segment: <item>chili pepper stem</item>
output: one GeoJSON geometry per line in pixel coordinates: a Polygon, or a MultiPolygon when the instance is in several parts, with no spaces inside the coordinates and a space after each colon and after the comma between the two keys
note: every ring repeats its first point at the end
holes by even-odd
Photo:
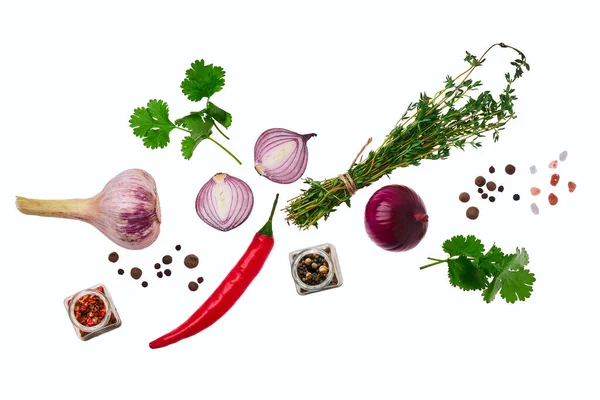
{"type": "Polygon", "coordinates": [[[275,198],[269,218],[265,225],[258,231],[258,234],[268,237],[273,238],[272,221],[277,203],[278,202],[279,194],[277,193],[275,198]]]}

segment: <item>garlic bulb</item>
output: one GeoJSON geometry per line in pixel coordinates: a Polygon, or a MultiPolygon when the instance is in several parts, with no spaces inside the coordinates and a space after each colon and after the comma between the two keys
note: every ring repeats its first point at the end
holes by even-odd
{"type": "Polygon", "coordinates": [[[141,169],[130,169],[120,173],[109,181],[99,194],[87,199],[47,200],[29,199],[17,196],[16,201],[17,209],[24,214],[80,220],[88,223],[94,226],[116,244],[125,248],[135,250],[146,248],[152,244],[159,235],[161,219],[159,200],[155,182],[151,175],[141,169]]]}

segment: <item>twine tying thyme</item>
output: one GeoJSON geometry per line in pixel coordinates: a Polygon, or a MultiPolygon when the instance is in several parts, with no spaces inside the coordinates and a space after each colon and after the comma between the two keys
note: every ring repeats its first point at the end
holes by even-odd
{"type": "Polygon", "coordinates": [[[343,174],[339,174],[338,177],[344,184],[347,191],[352,195],[356,193],[358,189],[349,172],[350,170],[355,164],[359,157],[365,149],[371,142],[373,138],[369,138],[358,153],[355,158],[352,162],[350,166],[348,171],[343,174]]]}
{"type": "Polygon", "coordinates": [[[302,190],[301,194],[289,200],[285,209],[287,222],[295,224],[301,229],[307,229],[312,226],[317,227],[320,219],[326,220],[343,203],[350,207],[350,198],[357,190],[366,187],[400,167],[417,166],[424,160],[446,159],[449,155],[451,147],[464,150],[465,144],[478,148],[485,133],[492,132],[493,140],[499,140],[499,133],[510,120],[516,118],[513,107],[516,98],[512,85],[529,67],[524,54],[519,50],[503,43],[496,43],[488,48],[479,59],[467,51],[465,60],[469,65],[468,69],[455,77],[447,76],[445,81],[444,88],[431,97],[422,92],[418,101],[410,104],[396,125],[386,137],[381,146],[375,150],[370,151],[366,158],[358,163],[354,163],[347,172],[336,177],[319,181],[307,178],[303,181],[310,186],[302,190]],[[510,63],[514,68],[514,72],[505,74],[507,85],[496,99],[489,90],[481,91],[477,97],[466,95],[482,86],[480,80],[474,81],[469,78],[472,72],[483,63],[488,52],[496,46],[513,50],[519,57],[510,63]]]}

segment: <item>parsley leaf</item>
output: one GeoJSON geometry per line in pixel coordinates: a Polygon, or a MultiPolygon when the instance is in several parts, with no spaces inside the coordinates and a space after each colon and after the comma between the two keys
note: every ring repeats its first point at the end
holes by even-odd
{"type": "Polygon", "coordinates": [[[154,149],[159,148],[164,148],[170,141],[169,134],[176,127],[169,119],[169,111],[167,103],[161,100],[150,100],[146,107],[140,107],[135,109],[129,120],[129,124],[133,129],[134,134],[139,137],[143,138],[143,142],[146,147],[154,149]]]}
{"type": "Polygon", "coordinates": [[[443,250],[450,255],[447,259],[428,258],[434,262],[421,267],[421,269],[444,263],[448,263],[448,275],[451,285],[466,291],[473,290],[482,290],[483,300],[489,303],[499,294],[508,303],[514,303],[519,300],[523,301],[531,296],[536,276],[524,267],[529,264],[529,256],[525,249],[517,248],[515,254],[504,254],[501,249],[494,244],[486,253],[480,240],[472,236],[455,236],[443,243],[443,250]]]}
{"type": "Polygon", "coordinates": [[[473,257],[478,258],[482,256],[484,251],[484,247],[480,240],[474,236],[470,235],[466,237],[459,235],[457,235],[448,240],[443,243],[443,247],[444,251],[450,255],[451,257],[456,256],[464,255],[473,257]]]}
{"type": "Polygon", "coordinates": [[[210,64],[206,66],[204,60],[196,60],[186,72],[186,78],[182,81],[181,86],[183,94],[187,96],[190,101],[199,101],[205,98],[209,98],[214,94],[222,89],[225,83],[224,79],[225,75],[225,71],[220,67],[210,64]]]}
{"type": "Polygon", "coordinates": [[[453,286],[458,287],[465,291],[474,290],[479,290],[485,288],[487,284],[486,276],[468,259],[464,256],[460,255],[457,259],[452,259],[448,260],[448,274],[450,282],[453,286]]]}

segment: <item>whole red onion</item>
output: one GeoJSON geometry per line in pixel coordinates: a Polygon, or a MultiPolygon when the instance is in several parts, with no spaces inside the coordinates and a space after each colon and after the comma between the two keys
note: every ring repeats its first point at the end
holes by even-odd
{"type": "Polygon", "coordinates": [[[364,223],[368,236],[380,247],[386,250],[398,252],[409,250],[417,246],[427,232],[428,224],[428,217],[425,206],[420,196],[410,188],[402,185],[388,185],[377,190],[371,197],[366,205],[364,223]]]}

